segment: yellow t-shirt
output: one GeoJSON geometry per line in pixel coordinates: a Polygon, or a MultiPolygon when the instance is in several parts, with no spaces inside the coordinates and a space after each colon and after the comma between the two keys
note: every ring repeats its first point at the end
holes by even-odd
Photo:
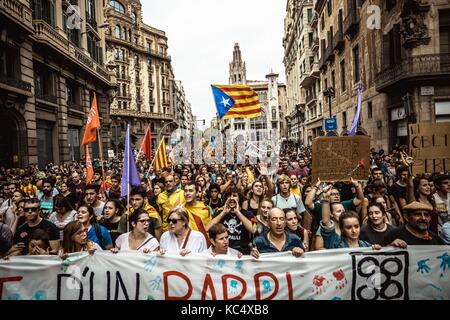
{"type": "Polygon", "coordinates": [[[185,202],[185,198],[183,190],[178,189],[169,196],[167,190],[159,194],[157,199],[157,203],[162,214],[162,231],[164,232],[168,230],[168,225],[167,221],[169,214],[170,210],[180,205],[184,206],[185,202]]]}
{"type": "Polygon", "coordinates": [[[301,193],[300,188],[298,185],[295,187],[291,187],[291,192],[295,194],[300,197],[301,197],[301,193]]]}

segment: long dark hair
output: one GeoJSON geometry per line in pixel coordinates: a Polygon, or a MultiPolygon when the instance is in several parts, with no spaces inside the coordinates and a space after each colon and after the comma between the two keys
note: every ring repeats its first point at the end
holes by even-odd
{"type": "Polygon", "coordinates": [[[92,226],[93,225],[96,223],[95,213],[94,209],[90,206],[86,204],[81,204],[78,209],[82,208],[83,207],[87,208],[89,215],[89,222],[92,226]]]}
{"type": "MultiPolygon", "coordinates": [[[[414,191],[414,196],[416,201],[419,201],[420,196],[419,189],[420,182],[421,180],[425,180],[429,182],[431,182],[429,178],[428,179],[425,175],[421,175],[419,176],[418,176],[413,179],[414,191]]],[[[436,208],[436,203],[435,203],[433,195],[430,193],[431,194],[427,196],[427,200],[432,204],[433,208],[436,208]]]]}

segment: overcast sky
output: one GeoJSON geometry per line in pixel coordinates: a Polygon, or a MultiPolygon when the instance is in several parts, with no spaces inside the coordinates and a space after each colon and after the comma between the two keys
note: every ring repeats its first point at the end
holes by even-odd
{"type": "Polygon", "coordinates": [[[215,107],[210,84],[228,84],[229,69],[235,42],[239,43],[243,58],[246,62],[248,80],[264,80],[266,74],[272,70],[280,75],[279,82],[285,83],[282,42],[286,0],[141,0],[143,11],[143,19],[145,23],[166,32],[175,77],[183,82],[187,98],[192,105],[193,113],[197,118],[210,120],[215,114],[215,107]]]}

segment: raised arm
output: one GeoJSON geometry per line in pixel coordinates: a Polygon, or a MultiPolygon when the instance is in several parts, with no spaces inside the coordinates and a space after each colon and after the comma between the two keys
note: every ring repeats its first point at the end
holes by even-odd
{"type": "Polygon", "coordinates": [[[330,201],[331,187],[330,189],[326,191],[324,189],[322,204],[322,223],[325,228],[329,228],[330,227],[331,215],[330,201]]]}
{"type": "Polygon", "coordinates": [[[314,210],[314,201],[316,194],[316,193],[319,188],[321,182],[319,178],[317,182],[314,186],[313,185],[311,192],[309,192],[305,199],[305,204],[308,209],[312,211],[314,210]]]}

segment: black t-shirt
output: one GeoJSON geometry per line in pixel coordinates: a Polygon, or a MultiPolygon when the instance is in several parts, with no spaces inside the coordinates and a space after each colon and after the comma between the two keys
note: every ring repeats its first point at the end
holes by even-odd
{"type": "MultiPolygon", "coordinates": [[[[237,250],[241,252],[245,255],[250,255],[250,244],[252,236],[247,230],[244,225],[238,217],[234,214],[229,213],[225,215],[220,222],[227,228],[229,236],[229,247],[237,250]]],[[[250,212],[241,209],[242,214],[251,221],[256,223],[256,219],[254,215],[250,212]]],[[[218,210],[214,217],[220,214],[223,210],[218,210]]]]}
{"type": "Polygon", "coordinates": [[[111,223],[107,218],[102,224],[109,232],[112,239],[113,244],[115,244],[116,239],[122,234],[118,231],[120,220],[115,223],[111,223]]]}
{"type": "Polygon", "coordinates": [[[211,200],[208,201],[208,205],[215,213],[216,209],[220,208],[224,205],[222,205],[222,202],[219,198],[218,201],[215,205],[211,200]]]}
{"type": "Polygon", "coordinates": [[[406,194],[407,190],[406,186],[404,187],[400,186],[398,183],[394,183],[388,190],[389,194],[394,196],[394,197],[398,205],[399,203],[399,199],[402,198],[406,199],[406,194]]]}
{"type": "Polygon", "coordinates": [[[366,225],[361,228],[360,239],[367,242],[371,244],[383,244],[385,236],[392,230],[394,229],[394,227],[388,224],[386,230],[382,232],[379,232],[374,229],[371,225],[366,225]]]}
{"type": "Polygon", "coordinates": [[[404,241],[409,245],[444,245],[444,243],[434,232],[429,232],[432,239],[428,240],[416,237],[407,230],[405,226],[392,229],[384,238],[383,246],[387,246],[395,240],[400,239],[404,241]]]}
{"type": "Polygon", "coordinates": [[[43,219],[40,223],[33,227],[29,227],[28,223],[21,225],[17,230],[14,236],[14,244],[21,243],[21,242],[25,244],[24,254],[28,254],[28,244],[34,231],[40,229],[46,232],[49,236],[49,240],[52,241],[56,240],[60,240],[60,232],[58,228],[52,223],[47,220],[43,219]]]}

